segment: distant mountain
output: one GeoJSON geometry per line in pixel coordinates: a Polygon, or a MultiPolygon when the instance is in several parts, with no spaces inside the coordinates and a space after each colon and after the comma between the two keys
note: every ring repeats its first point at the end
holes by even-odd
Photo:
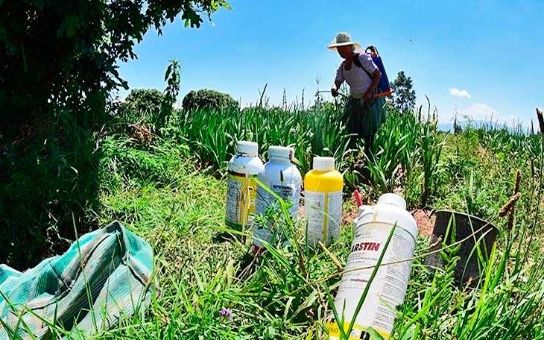
{"type": "MultiPolygon", "coordinates": [[[[523,126],[514,126],[511,124],[498,123],[494,123],[487,121],[477,120],[473,121],[469,121],[463,120],[465,121],[458,121],[457,124],[463,129],[469,126],[479,128],[487,128],[491,129],[491,128],[499,130],[505,128],[511,132],[521,132],[526,133],[530,132],[528,128],[523,126]]],[[[443,122],[437,124],[438,130],[444,132],[453,132],[453,122],[443,122]]]]}

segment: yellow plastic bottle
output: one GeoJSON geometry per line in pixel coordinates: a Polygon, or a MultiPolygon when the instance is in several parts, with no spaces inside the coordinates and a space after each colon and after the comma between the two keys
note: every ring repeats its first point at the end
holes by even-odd
{"type": "Polygon", "coordinates": [[[337,239],[339,235],[342,212],[342,200],[343,178],[342,174],[335,169],[334,157],[314,157],[313,162],[313,169],[306,174],[304,179],[305,215],[307,220],[306,233],[307,244],[313,247],[320,241],[327,245],[332,240],[337,239]]]}

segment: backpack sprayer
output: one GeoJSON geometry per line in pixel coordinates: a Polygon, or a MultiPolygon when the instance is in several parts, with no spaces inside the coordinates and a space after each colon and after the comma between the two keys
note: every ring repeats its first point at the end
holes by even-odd
{"type": "MultiPolygon", "coordinates": [[[[380,71],[382,76],[381,75],[380,81],[377,88],[378,93],[374,94],[372,98],[386,97],[391,96],[394,92],[390,85],[386,71],[381,57],[376,47],[371,45],[365,49],[365,53],[370,55],[374,63],[380,71]]],[[[357,52],[354,56],[353,62],[356,66],[361,67],[370,78],[372,78],[372,75],[362,65],[359,60],[359,55],[357,52]]],[[[345,98],[349,98],[350,97],[340,92],[338,92],[341,96],[345,98]]],[[[323,90],[324,91],[317,91],[316,95],[320,93],[331,92],[323,90]]]]}

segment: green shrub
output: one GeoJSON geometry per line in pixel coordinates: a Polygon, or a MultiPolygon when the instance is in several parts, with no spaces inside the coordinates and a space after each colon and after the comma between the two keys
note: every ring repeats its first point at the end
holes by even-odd
{"type": "Polygon", "coordinates": [[[133,89],[130,93],[120,107],[118,113],[118,117],[123,123],[132,124],[144,124],[149,125],[155,130],[157,130],[165,125],[166,119],[172,112],[172,100],[156,89],[133,89]]]}
{"type": "Polygon", "coordinates": [[[183,109],[187,110],[206,109],[228,109],[238,107],[238,102],[232,98],[229,94],[221,93],[221,92],[209,89],[200,89],[202,90],[193,91],[189,92],[184,98],[182,103],[183,109]]]}
{"type": "Polygon", "coordinates": [[[98,176],[97,172],[101,151],[97,146],[96,136],[91,128],[77,121],[78,117],[68,112],[57,113],[55,119],[47,119],[32,127],[27,135],[1,147],[0,160],[0,242],[0,262],[18,268],[23,269],[36,264],[45,257],[64,251],[68,244],[64,239],[73,240],[77,237],[75,233],[84,233],[96,227],[95,215],[90,211],[97,211],[98,201],[98,176]]]}

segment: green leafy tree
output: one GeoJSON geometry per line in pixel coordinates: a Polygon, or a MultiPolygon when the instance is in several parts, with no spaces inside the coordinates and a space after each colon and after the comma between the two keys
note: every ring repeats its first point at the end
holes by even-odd
{"type": "Polygon", "coordinates": [[[124,123],[131,124],[143,123],[156,125],[157,121],[161,119],[163,108],[165,106],[167,100],[162,92],[156,89],[133,89],[122,104],[120,110],[119,118],[121,118],[124,123]]]}
{"type": "MultiPolygon", "coordinates": [[[[0,0],[0,231],[0,263],[6,263],[22,269],[35,264],[46,256],[61,252],[75,234],[89,231],[97,227],[98,223],[92,212],[100,208],[98,201],[101,154],[101,143],[107,122],[106,107],[110,90],[118,88],[129,88],[118,72],[118,63],[136,58],[134,47],[150,29],[159,33],[167,23],[180,19],[189,27],[199,27],[204,19],[222,7],[228,7],[226,0],[182,0],[176,1],[154,0],[0,0]]],[[[179,66],[175,63],[166,70],[167,88],[162,96],[152,93],[147,93],[159,107],[155,125],[161,127],[179,91],[179,66]]]]}
{"type": "Polygon", "coordinates": [[[133,124],[143,123],[149,125],[156,133],[160,132],[160,128],[164,127],[167,122],[168,117],[173,113],[173,106],[179,93],[180,87],[180,67],[178,61],[172,60],[167,68],[165,75],[166,89],[162,92],[156,89],[133,89],[129,94],[125,100],[115,112],[111,112],[124,123],[133,124]]]}
{"type": "Polygon", "coordinates": [[[397,76],[395,80],[390,85],[393,90],[394,90],[394,94],[391,100],[392,105],[400,112],[413,111],[415,107],[416,96],[411,77],[407,76],[404,71],[400,71],[397,76]]]}
{"type": "Polygon", "coordinates": [[[144,34],[153,27],[160,35],[165,24],[172,22],[179,16],[187,27],[199,27],[203,21],[202,15],[209,16],[220,8],[229,6],[225,0],[182,0],[176,1],[144,0],[59,0],[55,1],[33,0],[26,1],[14,0],[0,1],[0,111],[2,115],[0,122],[0,132],[9,133],[17,125],[30,122],[58,108],[87,113],[92,109],[103,108],[109,91],[119,87],[127,88],[127,84],[119,75],[117,62],[135,59],[134,45],[143,39],[144,34]]]}
{"type": "Polygon", "coordinates": [[[202,90],[191,91],[185,96],[182,103],[183,109],[187,110],[204,109],[226,109],[231,108],[238,107],[238,102],[229,95],[221,92],[209,89],[200,89],[202,90]]]}

